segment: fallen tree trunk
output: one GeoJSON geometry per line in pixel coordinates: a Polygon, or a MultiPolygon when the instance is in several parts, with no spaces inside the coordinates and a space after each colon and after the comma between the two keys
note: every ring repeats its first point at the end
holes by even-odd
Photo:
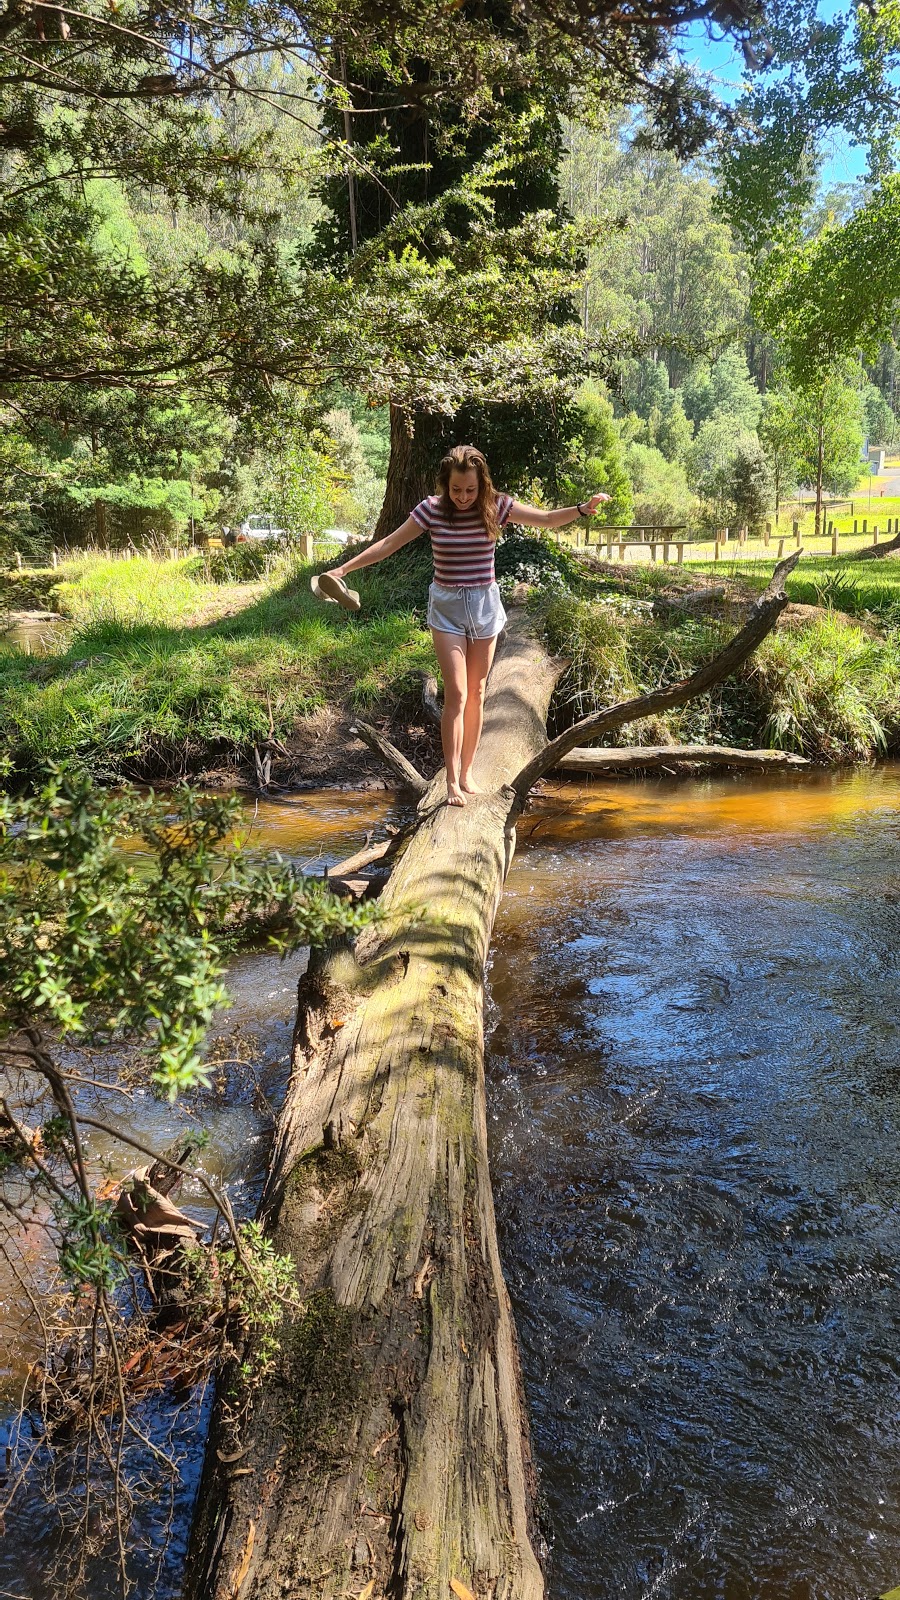
{"type": "Polygon", "coordinates": [[[750,750],[710,745],[675,745],[671,746],[636,746],[612,748],[574,748],[557,761],[557,770],[576,773],[608,772],[613,773],[685,765],[723,766],[746,769],[796,768],[810,766],[808,759],[792,753],[774,750],[750,750]]]}
{"type": "MultiPolygon", "coordinates": [[[[442,774],[429,785],[418,806],[419,822],[380,899],[384,920],[318,964],[301,980],[292,1072],[261,1212],[276,1249],[294,1258],[304,1310],[286,1317],[279,1367],[254,1394],[230,1376],[220,1387],[189,1558],[186,1600],[265,1600],[282,1594],[319,1600],[449,1600],[450,1593],[486,1600],[540,1600],[545,1593],[534,1520],[534,1485],[513,1325],[499,1259],[487,1159],[483,1064],[483,974],[491,930],[514,844],[514,823],[529,787],[567,751],[546,740],[544,720],[560,664],[552,662],[516,616],[491,674],[476,776],[491,792],[449,809],[442,774]]],[[[794,557],[781,565],[742,632],[700,674],[662,693],[679,703],[724,677],[749,654],[785,606],[784,582],[794,557]]],[[[629,722],[660,709],[660,691],[605,714],[629,722]]],[[[570,729],[570,747],[601,728],[602,716],[570,729]]],[[[408,765],[382,740],[384,758],[408,779],[408,765]]]]}
{"type": "Polygon", "coordinates": [[[512,1321],[498,1255],[487,1157],[482,1051],[483,972],[490,935],[513,845],[506,783],[545,742],[544,720],[559,668],[515,622],[492,673],[478,773],[494,790],[459,810],[446,807],[443,776],[431,784],[420,805],[421,823],[381,897],[384,921],[303,979],[291,1080],[263,1210],[277,1249],[294,1254],[307,1311],[286,1330],[281,1381],[267,1384],[236,1437],[223,1410],[210,1451],[189,1593],[217,1600],[257,1600],[274,1595],[357,1596],[371,1580],[376,1595],[448,1597],[451,1579],[498,1600],[538,1600],[545,1588],[534,1548],[532,1474],[512,1321]],[[244,1447],[239,1480],[216,1458],[244,1447]]]}

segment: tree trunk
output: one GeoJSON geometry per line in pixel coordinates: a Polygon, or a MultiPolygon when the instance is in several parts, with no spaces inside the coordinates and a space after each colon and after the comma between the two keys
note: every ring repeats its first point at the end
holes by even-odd
{"type": "Polygon", "coordinates": [[[411,412],[392,404],[390,408],[390,452],[385,497],[374,533],[375,538],[384,537],[404,522],[415,505],[434,490],[436,473],[442,451],[447,419],[420,409],[411,412]]]}
{"type": "Polygon", "coordinates": [[[451,1579],[492,1600],[539,1600],[545,1588],[535,1549],[532,1470],[513,1325],[498,1255],[487,1157],[483,1067],[483,975],[490,934],[513,847],[510,780],[545,744],[544,720],[558,669],[515,619],[491,674],[477,772],[491,791],[460,810],[446,807],[443,774],[432,783],[419,805],[423,820],[381,897],[384,920],[361,936],[353,953],[341,948],[302,980],[292,1075],[262,1213],[278,1250],[294,1256],[307,1313],[288,1319],[280,1373],[264,1383],[242,1426],[222,1399],[208,1449],[187,1592],[197,1600],[267,1600],[282,1593],[325,1600],[368,1594],[452,1600],[451,1579]],[[219,1459],[241,1449],[239,1475],[219,1459]]]}
{"type": "Polygon", "coordinates": [[[821,530],[824,465],[824,418],[821,414],[821,410],[825,407],[822,400],[817,437],[816,500],[815,511],[814,538],[819,539],[821,530]]]}

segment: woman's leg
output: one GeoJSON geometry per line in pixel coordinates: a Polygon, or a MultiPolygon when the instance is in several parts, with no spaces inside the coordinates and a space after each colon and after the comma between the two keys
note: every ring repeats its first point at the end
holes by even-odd
{"type": "Polygon", "coordinates": [[[460,765],[460,788],[468,793],[481,793],[472,776],[472,766],[482,731],[486,681],[496,648],[497,638],[467,640],[466,666],[467,678],[460,765]]]}
{"type": "Polygon", "coordinates": [[[432,628],[432,637],[444,684],[444,704],[441,721],[442,745],[447,774],[448,801],[452,805],[461,806],[467,804],[460,786],[460,765],[463,746],[464,721],[467,692],[467,646],[470,651],[472,646],[464,635],[442,632],[432,628]]]}

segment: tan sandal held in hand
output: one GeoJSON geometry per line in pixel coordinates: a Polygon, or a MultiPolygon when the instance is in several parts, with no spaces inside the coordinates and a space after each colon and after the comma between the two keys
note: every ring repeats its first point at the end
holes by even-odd
{"type": "Polygon", "coordinates": [[[311,577],[311,589],[315,596],[330,603],[336,603],[350,611],[357,612],[362,608],[359,593],[348,588],[343,580],[328,572],[311,577]]]}

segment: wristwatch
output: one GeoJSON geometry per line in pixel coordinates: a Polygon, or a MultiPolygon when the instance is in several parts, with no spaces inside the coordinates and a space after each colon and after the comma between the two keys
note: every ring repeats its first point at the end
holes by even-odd
{"type": "Polygon", "coordinates": [[[580,517],[587,520],[591,515],[590,511],[586,511],[584,508],[584,503],[578,503],[577,508],[580,517]]]}

